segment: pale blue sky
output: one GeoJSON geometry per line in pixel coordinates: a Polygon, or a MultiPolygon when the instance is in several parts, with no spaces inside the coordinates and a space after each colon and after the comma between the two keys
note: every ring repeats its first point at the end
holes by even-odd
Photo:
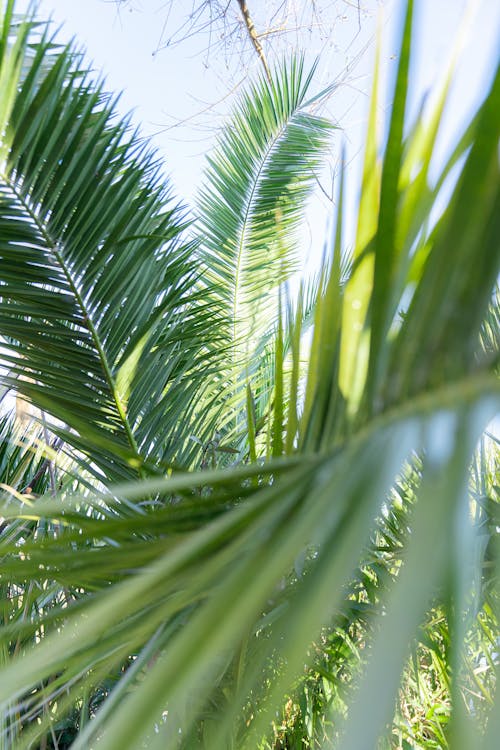
{"type": "MultiPolygon", "coordinates": [[[[208,36],[198,34],[176,46],[155,52],[163,41],[180,26],[192,4],[186,0],[173,0],[171,14],[165,27],[167,3],[163,0],[132,0],[118,12],[114,0],[39,0],[39,14],[43,19],[51,15],[56,25],[63,24],[62,38],[73,36],[86,48],[96,70],[105,72],[110,90],[123,91],[120,107],[123,112],[134,110],[134,119],[146,134],[154,134],[154,141],[165,161],[165,170],[171,176],[176,193],[184,201],[191,201],[201,177],[205,154],[211,147],[215,133],[234,99],[231,91],[247,73],[259,68],[253,53],[242,61],[237,44],[228,56],[215,44],[207,56],[208,36]],[[205,109],[216,101],[216,107],[205,109]]],[[[308,37],[297,35],[311,58],[321,52],[317,78],[319,88],[344,75],[345,66],[367,47],[359,63],[346,74],[344,82],[329,102],[329,114],[342,126],[352,161],[350,172],[350,207],[356,200],[355,182],[361,161],[356,157],[362,147],[377,15],[380,6],[384,6],[384,33],[386,40],[383,56],[384,75],[389,80],[396,66],[396,31],[404,2],[400,0],[362,0],[361,32],[358,33],[356,2],[336,1],[331,34],[308,37]]],[[[495,0],[476,0],[476,16],[459,67],[441,140],[441,151],[449,148],[460,125],[480,99],[497,58],[500,40],[500,3],[495,0]]],[[[468,4],[467,0],[415,0],[416,14],[412,96],[412,110],[436,80],[449,58],[456,32],[468,4]]],[[[307,242],[314,245],[313,256],[319,257],[328,203],[319,192],[310,224],[314,227],[307,242]]],[[[251,0],[256,19],[266,6],[265,0],[251,0]]],[[[322,185],[329,194],[332,189],[330,170],[326,169],[322,185]]],[[[332,153],[332,173],[341,139],[336,138],[332,153]]],[[[27,0],[17,0],[18,11],[27,6],[27,0]]],[[[296,3],[303,8],[308,0],[296,3]]]]}

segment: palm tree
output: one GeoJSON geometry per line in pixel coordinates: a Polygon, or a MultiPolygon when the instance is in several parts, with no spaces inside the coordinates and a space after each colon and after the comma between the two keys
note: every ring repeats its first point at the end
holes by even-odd
{"type": "Polygon", "coordinates": [[[0,324],[6,368],[4,383],[39,410],[41,453],[16,447],[11,425],[2,428],[22,470],[4,473],[1,550],[4,599],[0,696],[4,747],[197,747],[336,746],[356,750],[395,740],[387,726],[399,728],[418,704],[419,678],[438,675],[452,705],[435,736],[455,748],[493,748],[499,699],[493,697],[498,615],[498,540],[491,460],[496,444],[478,460],[471,497],[469,468],[477,441],[498,407],[496,281],[498,273],[500,74],[436,181],[428,176],[448,84],[428,118],[410,126],[405,117],[413,3],[408,4],[387,140],[381,152],[377,135],[377,70],[373,90],[355,244],[350,258],[344,246],[342,175],[330,255],[312,291],[287,302],[284,287],[294,267],[295,230],[333,128],[312,112],[311,78],[298,58],[254,85],[242,100],[209,165],[193,224],[173,200],[153,152],[115,113],[113,100],[90,77],[81,54],[55,46],[45,27],[16,17],[12,0],[3,11],[0,41],[0,259],[0,324]],[[437,211],[442,189],[455,178],[445,210],[437,211]],[[310,320],[314,328],[307,364],[303,334],[310,320]],[[414,639],[417,669],[413,674],[407,662],[414,639]],[[484,732],[476,723],[496,701],[484,732]],[[470,680],[475,678],[482,697],[473,697],[470,680]],[[401,679],[406,689],[394,715],[401,679]],[[477,534],[487,528],[487,546],[477,534]],[[485,659],[484,680],[476,671],[485,659]]]}

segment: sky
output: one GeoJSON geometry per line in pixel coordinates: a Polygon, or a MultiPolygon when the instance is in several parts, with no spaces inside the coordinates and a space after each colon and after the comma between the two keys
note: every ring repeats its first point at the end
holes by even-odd
{"type": "MultiPolygon", "coordinates": [[[[190,0],[39,0],[39,18],[52,18],[55,26],[62,25],[60,39],[74,38],[85,47],[96,73],[104,72],[108,89],[123,92],[119,107],[123,114],[133,110],[135,122],[144,134],[151,136],[163,159],[177,196],[185,203],[191,205],[201,180],[206,154],[213,145],[217,129],[223,123],[243,81],[260,70],[254,50],[242,47],[241,36],[229,15],[226,27],[214,26],[209,33],[184,26],[187,14],[201,4],[190,0]]],[[[300,30],[283,36],[266,36],[266,52],[270,60],[294,48],[305,48],[309,62],[319,55],[316,83],[318,90],[336,80],[340,84],[329,101],[326,113],[343,129],[334,141],[330,160],[321,179],[322,189],[317,191],[308,213],[304,258],[321,257],[323,238],[331,204],[326,195],[333,195],[335,170],[342,139],[346,141],[350,165],[347,213],[354,213],[369,94],[377,24],[381,11],[384,42],[382,57],[382,80],[390,81],[396,69],[397,36],[404,0],[360,0],[360,11],[353,0],[317,1],[316,6],[327,10],[313,19],[308,13],[312,0],[297,0],[297,19],[300,30]]],[[[482,98],[500,47],[500,2],[490,0],[415,0],[415,24],[410,112],[416,113],[421,97],[430,90],[449,61],[453,43],[468,6],[472,4],[477,10],[460,63],[440,143],[441,155],[451,148],[461,124],[482,98]]],[[[248,1],[258,31],[278,20],[269,18],[269,9],[281,5],[263,0],[248,1]]],[[[16,9],[23,12],[28,0],[17,0],[16,9]]],[[[237,14],[237,3],[228,5],[237,14]]]]}

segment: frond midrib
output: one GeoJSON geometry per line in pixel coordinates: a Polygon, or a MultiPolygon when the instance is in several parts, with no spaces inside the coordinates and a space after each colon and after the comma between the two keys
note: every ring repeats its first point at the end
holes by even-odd
{"type": "MultiPolygon", "coordinates": [[[[107,384],[116,407],[117,412],[128,442],[137,458],[141,461],[142,459],[127,416],[126,409],[119,395],[105,351],[97,330],[92,320],[91,312],[86,305],[75,281],[58,247],[58,242],[53,239],[36,212],[20,192],[16,184],[5,173],[1,173],[0,178],[12,192],[36,226],[46,244],[47,250],[61,270],[67,281],[76,302],[82,314],[83,324],[86,326],[96,350],[107,384]]],[[[142,475],[140,468],[137,472],[142,475]]]]}
{"type": "Polygon", "coordinates": [[[269,142],[266,148],[262,154],[256,171],[254,171],[252,184],[247,198],[245,211],[239,234],[238,248],[236,261],[235,280],[233,292],[233,307],[232,311],[233,321],[233,349],[235,349],[237,338],[236,332],[238,323],[237,316],[240,278],[246,238],[253,213],[253,207],[255,203],[255,198],[260,182],[260,178],[271,155],[276,145],[285,132],[291,120],[298,110],[295,110],[290,116],[282,125],[269,142]]]}

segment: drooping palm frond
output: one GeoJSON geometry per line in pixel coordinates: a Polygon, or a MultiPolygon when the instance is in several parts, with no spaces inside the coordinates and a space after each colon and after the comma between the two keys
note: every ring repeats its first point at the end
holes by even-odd
{"type": "Polygon", "coordinates": [[[129,120],[117,120],[114,101],[85,68],[83,57],[72,48],[56,49],[46,27],[42,30],[33,55],[32,40],[37,32],[30,20],[20,27],[12,18],[12,1],[3,16],[0,74],[10,98],[2,96],[0,204],[1,270],[0,332],[9,344],[3,358],[10,366],[9,384],[65,425],[53,428],[111,479],[130,478],[142,471],[146,462],[180,457],[187,436],[173,431],[197,394],[197,368],[208,369],[207,355],[200,361],[200,342],[207,337],[209,311],[199,303],[196,320],[192,314],[191,246],[179,239],[184,223],[182,212],[174,204],[154,154],[130,128],[129,120]]]}

